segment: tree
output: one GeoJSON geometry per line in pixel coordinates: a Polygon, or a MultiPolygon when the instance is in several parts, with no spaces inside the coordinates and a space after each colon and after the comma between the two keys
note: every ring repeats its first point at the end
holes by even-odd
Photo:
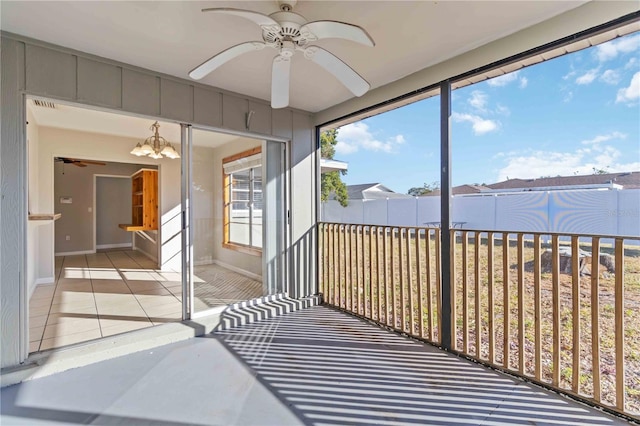
{"type": "MultiPolygon", "coordinates": [[[[336,200],[345,208],[348,204],[348,194],[346,184],[342,181],[341,176],[346,174],[347,170],[342,170],[340,171],[334,171],[321,174],[321,201],[328,201],[329,197],[332,192],[335,193],[336,200]]],[[[322,132],[320,136],[321,157],[327,159],[333,159],[335,152],[335,146],[338,142],[337,137],[338,133],[338,129],[333,129],[322,132]]]]}
{"type": "Polygon", "coordinates": [[[441,188],[439,182],[435,181],[430,184],[424,183],[422,187],[413,187],[408,190],[408,195],[417,196],[425,195],[441,188]]]}

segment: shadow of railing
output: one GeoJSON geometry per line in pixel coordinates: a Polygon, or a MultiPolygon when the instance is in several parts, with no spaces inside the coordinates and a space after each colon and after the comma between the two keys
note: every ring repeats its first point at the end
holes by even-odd
{"type": "Polygon", "coordinates": [[[214,332],[230,329],[260,321],[271,319],[275,317],[290,313],[319,304],[321,300],[317,297],[301,299],[291,299],[285,294],[276,294],[236,303],[229,305],[221,312],[219,324],[214,328],[214,332]]]}
{"type": "Polygon", "coordinates": [[[256,377],[306,424],[340,425],[395,424],[553,424],[561,425],[614,424],[615,419],[508,376],[374,326],[356,318],[326,307],[314,307],[283,316],[228,330],[220,330],[212,335],[248,367],[257,373],[256,377]]]}

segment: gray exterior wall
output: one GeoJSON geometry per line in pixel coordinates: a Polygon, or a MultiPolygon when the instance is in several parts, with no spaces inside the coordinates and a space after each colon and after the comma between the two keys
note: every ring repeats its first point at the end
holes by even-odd
{"type": "Polygon", "coordinates": [[[293,258],[289,293],[295,296],[315,293],[315,246],[307,244],[314,232],[316,222],[315,203],[316,144],[310,114],[290,109],[272,110],[267,102],[202,85],[38,41],[4,33],[1,38],[1,125],[0,170],[1,176],[0,233],[0,332],[2,339],[0,346],[1,367],[15,366],[26,359],[28,349],[26,344],[27,322],[26,255],[27,189],[24,96],[28,95],[44,97],[118,111],[234,132],[251,133],[262,139],[290,140],[292,187],[298,190],[291,190],[293,258]],[[246,114],[251,110],[255,111],[250,127],[246,128],[246,114]]]}

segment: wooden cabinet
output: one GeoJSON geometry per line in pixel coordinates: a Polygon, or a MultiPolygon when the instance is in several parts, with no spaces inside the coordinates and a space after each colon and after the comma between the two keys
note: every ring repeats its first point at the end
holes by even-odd
{"type": "Polygon", "coordinates": [[[120,224],[119,227],[127,231],[135,231],[158,230],[158,170],[142,169],[132,175],[132,220],[130,224],[120,224]]]}

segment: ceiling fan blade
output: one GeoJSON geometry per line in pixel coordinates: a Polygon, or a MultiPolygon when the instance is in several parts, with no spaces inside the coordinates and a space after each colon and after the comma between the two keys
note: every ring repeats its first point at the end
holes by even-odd
{"type": "Polygon", "coordinates": [[[189,72],[189,76],[193,79],[198,80],[204,77],[225,63],[240,55],[251,51],[263,49],[266,45],[262,42],[253,41],[255,42],[248,42],[242,43],[227,49],[209,59],[194,69],[189,72]]]}
{"type": "Polygon", "coordinates": [[[361,96],[368,91],[370,87],[369,83],[365,80],[344,62],[329,52],[317,46],[313,46],[305,49],[305,57],[320,65],[335,76],[338,80],[356,96],[361,96]]]}
{"type": "Polygon", "coordinates": [[[291,59],[279,55],[274,58],[272,70],[271,104],[272,108],[283,108],[289,106],[289,95],[290,73],[291,59]]]}
{"type": "Polygon", "coordinates": [[[104,162],[95,161],[89,160],[76,160],[78,161],[85,164],[90,164],[104,166],[107,164],[104,162]]]}
{"type": "Polygon", "coordinates": [[[80,162],[74,161],[70,164],[72,164],[79,167],[87,167],[87,164],[86,164],[80,162]]]}
{"type": "Polygon", "coordinates": [[[206,8],[201,10],[204,12],[208,12],[220,14],[232,15],[241,17],[251,21],[262,27],[265,26],[276,26],[280,29],[280,26],[277,21],[276,21],[269,16],[256,12],[248,10],[239,9],[231,8],[206,8]]]}
{"type": "Polygon", "coordinates": [[[346,23],[337,21],[331,21],[325,20],[323,21],[316,21],[307,23],[300,28],[300,31],[303,36],[311,41],[315,39],[337,38],[349,40],[366,45],[371,47],[375,46],[375,42],[364,29],[356,25],[346,23]],[[307,37],[310,32],[312,36],[307,37]]]}

